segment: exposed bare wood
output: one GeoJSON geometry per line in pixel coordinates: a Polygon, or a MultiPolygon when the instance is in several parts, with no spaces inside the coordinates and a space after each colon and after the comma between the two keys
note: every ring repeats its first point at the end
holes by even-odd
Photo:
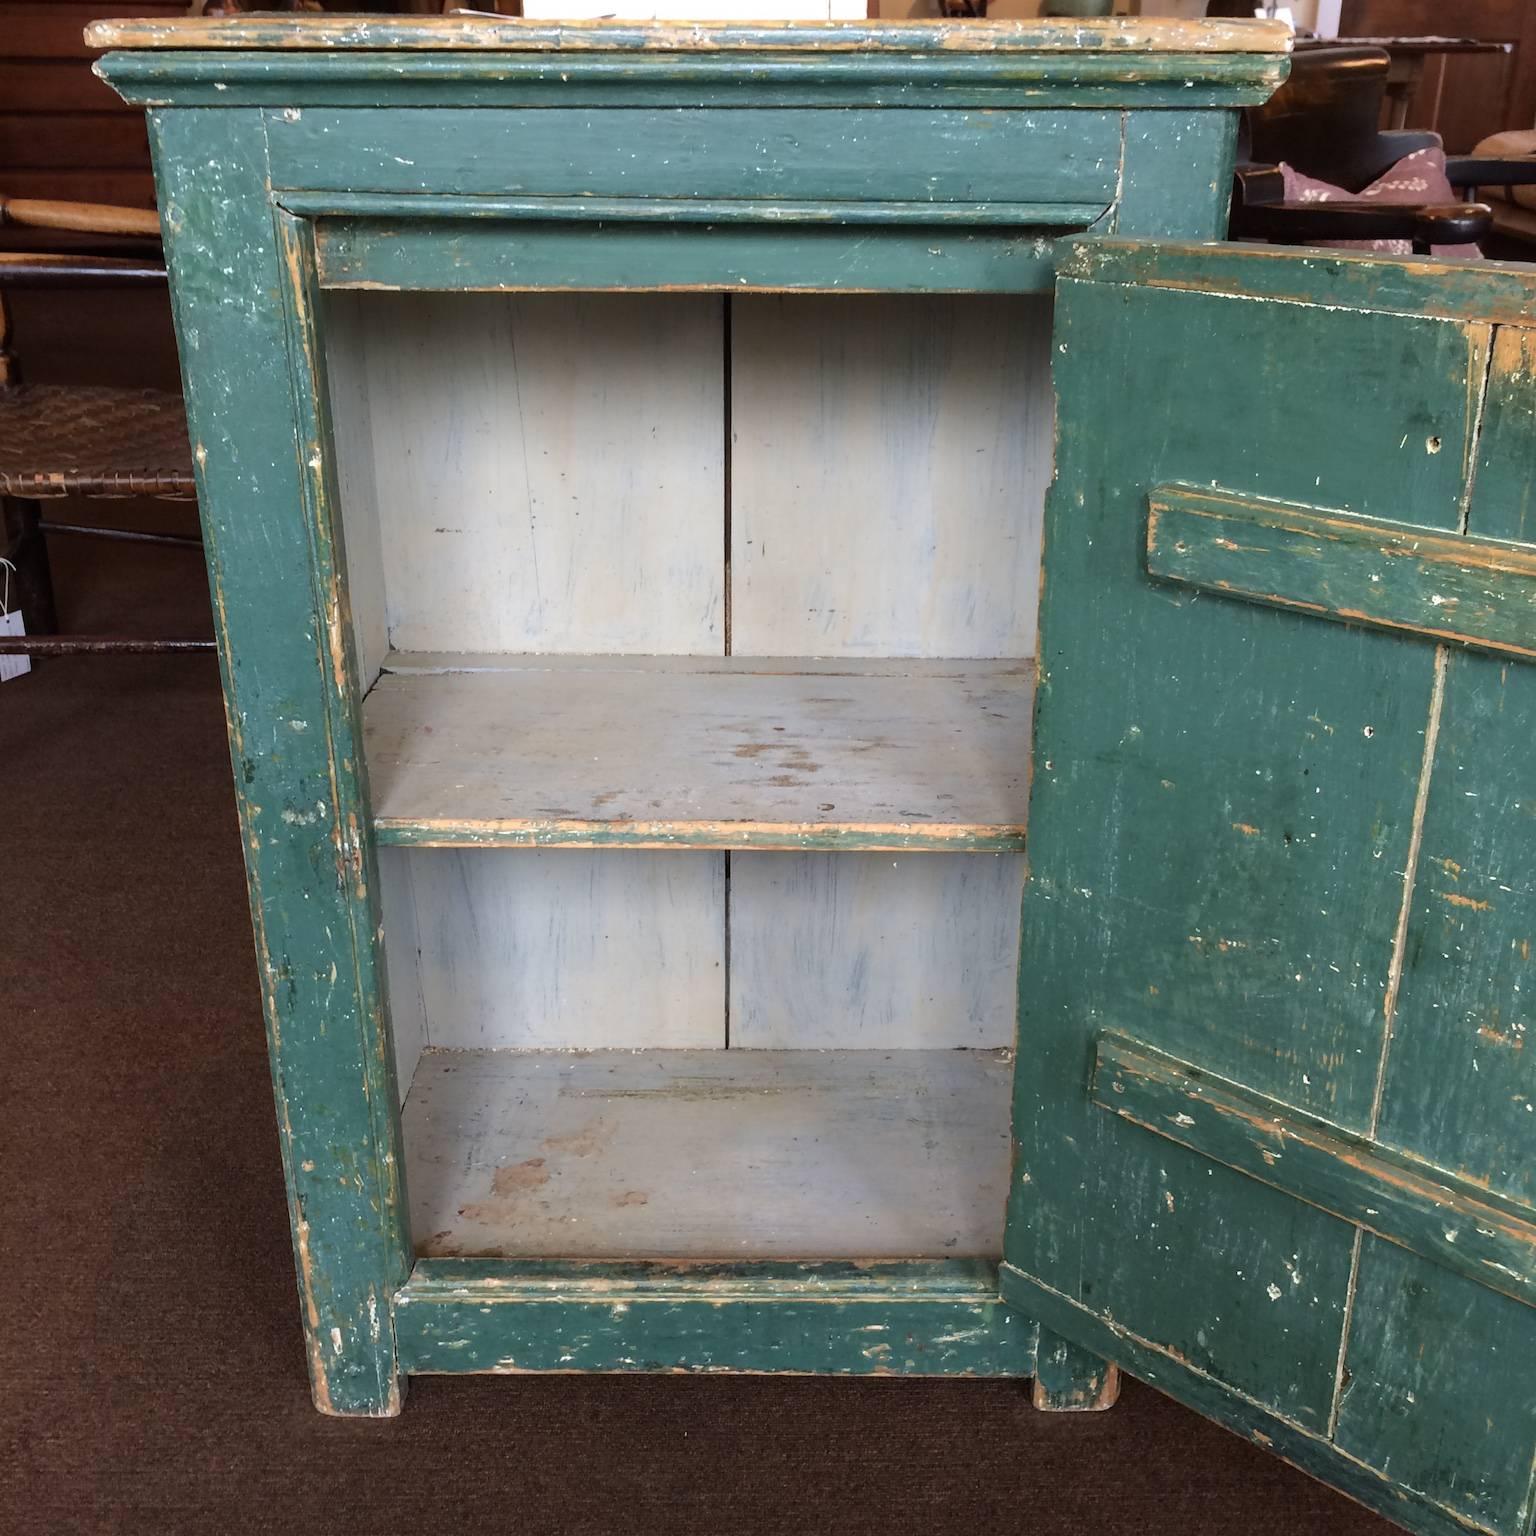
{"type": "Polygon", "coordinates": [[[159,214],[154,210],[90,203],[0,196],[0,223],[47,229],[64,230],[106,235],[124,235],[157,238],[160,232],[159,214]]]}
{"type": "Polygon", "coordinates": [[[1202,22],[1135,18],[949,22],[912,20],[848,23],[760,22],[616,23],[604,21],[553,24],[509,18],[414,17],[407,20],[313,15],[300,17],[132,19],[96,22],[87,29],[86,42],[96,48],[278,49],[369,49],[386,43],[393,48],[518,50],[637,50],[656,51],[775,50],[813,45],[820,50],[952,52],[1056,51],[1288,53],[1291,33],[1283,23],[1245,20],[1202,22]]]}
{"type": "Polygon", "coordinates": [[[422,1058],[403,1113],[413,1228],[421,1255],[690,1259],[994,1257],[1000,1250],[1009,1161],[1010,1053],[979,1051],[596,1051],[587,1053],[429,1050],[422,1058]]]}
{"type": "Polygon", "coordinates": [[[551,666],[538,658],[504,658],[496,671],[454,671],[405,674],[412,658],[393,658],[365,704],[364,721],[376,826],[383,839],[434,845],[489,843],[580,846],[805,847],[1016,848],[1022,846],[1033,672],[1028,663],[913,664],[901,662],[777,663],[754,658],[676,659],[642,667],[611,657],[551,666]]]}

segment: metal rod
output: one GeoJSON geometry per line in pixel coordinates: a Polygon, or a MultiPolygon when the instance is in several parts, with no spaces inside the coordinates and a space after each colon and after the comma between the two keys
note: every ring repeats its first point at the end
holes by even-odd
{"type": "Polygon", "coordinates": [[[202,549],[202,541],[198,536],[55,522],[46,520],[38,524],[43,533],[88,536],[117,541],[163,544],[197,550],[202,549]]]}
{"type": "Polygon", "coordinates": [[[210,652],[216,648],[213,640],[139,638],[116,636],[0,636],[0,655],[23,654],[41,658],[83,654],[144,654],[210,652]]]}
{"type": "Polygon", "coordinates": [[[62,288],[121,285],[163,285],[167,281],[165,268],[151,260],[107,257],[75,257],[48,254],[0,253],[0,287],[57,287],[62,288]]]}

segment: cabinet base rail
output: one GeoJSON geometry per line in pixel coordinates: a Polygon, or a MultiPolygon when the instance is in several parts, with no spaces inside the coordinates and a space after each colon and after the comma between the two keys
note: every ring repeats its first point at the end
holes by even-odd
{"type": "Polygon", "coordinates": [[[392,1303],[399,1368],[404,1374],[586,1372],[668,1372],[917,1376],[1030,1377],[1035,1372],[1038,1329],[1032,1320],[1006,1306],[999,1295],[997,1263],[973,1260],[872,1263],[587,1263],[459,1259],[420,1260],[392,1303]]]}

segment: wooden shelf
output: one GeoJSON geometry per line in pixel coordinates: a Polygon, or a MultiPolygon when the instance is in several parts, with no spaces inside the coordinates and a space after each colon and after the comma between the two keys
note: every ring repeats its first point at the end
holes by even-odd
{"type": "Polygon", "coordinates": [[[422,1057],[403,1111],[408,1186],[417,1252],[423,1256],[655,1259],[838,1259],[993,1257],[1000,1255],[1010,1162],[1011,1052],[982,1050],[774,1051],[713,1049],[578,1052],[431,1050],[422,1057]]]}
{"type": "Polygon", "coordinates": [[[985,661],[838,661],[747,658],[577,658],[393,654],[364,704],[364,733],[376,832],[380,842],[428,846],[478,845],[733,849],[819,849],[998,852],[1023,848],[1034,674],[1030,663],[985,661]]]}

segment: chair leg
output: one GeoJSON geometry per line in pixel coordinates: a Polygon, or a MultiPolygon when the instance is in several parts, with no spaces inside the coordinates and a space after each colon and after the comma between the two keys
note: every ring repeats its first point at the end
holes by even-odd
{"type": "Polygon", "coordinates": [[[1103,1411],[1113,1406],[1119,1394],[1119,1372],[1116,1366],[1043,1329],[1038,1344],[1037,1367],[1033,1385],[1033,1404],[1038,1410],[1054,1412],[1082,1412],[1103,1411]]]}
{"type": "MultiPolygon", "coordinates": [[[[4,556],[15,568],[10,581],[10,605],[23,613],[26,630],[29,635],[49,635],[57,632],[57,621],[52,581],[45,536],[39,527],[41,511],[38,501],[22,498],[0,497],[4,524],[4,556]]],[[[0,588],[5,573],[0,572],[0,588]]]]}

